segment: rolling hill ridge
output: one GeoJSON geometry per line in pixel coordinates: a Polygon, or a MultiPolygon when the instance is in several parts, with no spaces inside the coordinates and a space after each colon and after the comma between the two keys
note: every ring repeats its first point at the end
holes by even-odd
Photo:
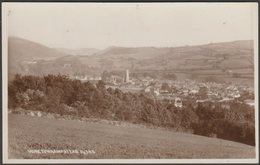
{"type": "Polygon", "coordinates": [[[173,47],[114,47],[110,47],[103,50],[89,49],[83,49],[70,51],[69,49],[53,49],[27,40],[16,38],[9,38],[9,68],[11,73],[34,74],[39,75],[51,73],[76,74],[96,74],[98,75],[104,71],[122,71],[129,68],[133,72],[147,72],[162,71],[185,74],[212,75],[224,75],[226,76],[231,73],[236,73],[247,78],[252,78],[254,72],[253,57],[253,40],[245,40],[229,42],[215,43],[191,46],[173,47]],[[90,51],[88,55],[86,55],[86,51],[90,51]],[[79,55],[75,54],[76,51],[79,55]]]}

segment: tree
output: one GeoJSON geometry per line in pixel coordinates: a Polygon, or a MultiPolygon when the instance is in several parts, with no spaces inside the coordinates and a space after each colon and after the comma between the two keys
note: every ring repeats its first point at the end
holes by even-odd
{"type": "Polygon", "coordinates": [[[202,99],[206,99],[207,97],[208,90],[207,87],[200,87],[200,88],[198,92],[199,98],[202,99]]]}
{"type": "Polygon", "coordinates": [[[110,79],[111,74],[107,71],[103,71],[101,75],[101,77],[102,81],[106,82],[108,79],[109,77],[110,79]]]}
{"type": "Polygon", "coordinates": [[[161,88],[163,90],[168,90],[166,91],[171,92],[171,88],[168,83],[162,83],[161,88]]]}
{"type": "Polygon", "coordinates": [[[105,85],[104,81],[101,80],[100,79],[96,85],[98,89],[103,90],[105,89],[105,85]]]}

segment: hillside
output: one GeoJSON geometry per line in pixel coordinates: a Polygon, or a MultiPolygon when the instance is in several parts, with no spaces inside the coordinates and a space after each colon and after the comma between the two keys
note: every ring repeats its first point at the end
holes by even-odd
{"type": "Polygon", "coordinates": [[[79,56],[78,57],[83,64],[94,67],[100,67],[106,70],[123,70],[129,68],[132,70],[174,70],[178,69],[183,70],[199,70],[203,69],[220,71],[230,69],[238,70],[241,69],[247,69],[247,74],[248,72],[252,73],[253,63],[253,41],[235,41],[233,42],[219,43],[195,46],[174,47],[170,48],[139,47],[138,48],[116,47],[111,47],[104,50],[98,52],[93,56],[89,57],[85,57],[79,56]]]}
{"type": "Polygon", "coordinates": [[[93,55],[99,51],[100,51],[99,49],[91,48],[74,49],[73,49],[72,49],[59,48],[55,49],[65,54],[70,55],[84,56],[88,56],[93,55]]]}
{"type": "Polygon", "coordinates": [[[149,59],[157,57],[166,53],[171,49],[169,48],[165,48],[147,47],[110,47],[108,48],[103,50],[97,53],[97,55],[101,58],[134,58],[138,60],[145,59],[149,59]]]}
{"type": "Polygon", "coordinates": [[[139,158],[164,158],[171,159],[204,158],[234,158],[238,159],[243,158],[255,158],[255,147],[249,146],[244,144],[213,138],[209,138],[201,136],[158,129],[152,129],[143,127],[136,125],[114,125],[95,122],[85,122],[73,120],[60,120],[44,117],[35,117],[23,115],[9,114],[8,118],[9,158],[26,158],[43,159],[76,158],[80,159],[89,158],[97,159],[104,158],[110,159],[139,158]],[[63,149],[76,150],[94,150],[96,154],[88,154],[84,155],[80,154],[31,154],[27,151],[31,149],[46,149],[59,150],[63,149]]]}
{"type": "Polygon", "coordinates": [[[65,54],[55,50],[56,49],[49,48],[41,44],[37,43],[31,41],[16,37],[9,37],[8,40],[8,54],[9,74],[11,74],[19,72],[26,72],[27,69],[28,71],[28,66],[34,63],[35,61],[44,59],[47,60],[51,60],[60,57],[64,56],[65,54]]]}
{"type": "Polygon", "coordinates": [[[159,48],[153,47],[110,47],[103,50],[90,49],[86,48],[78,50],[60,49],[51,49],[39,44],[38,44],[21,39],[11,38],[9,41],[10,72],[21,72],[27,74],[33,74],[40,75],[44,73],[80,74],[94,74],[98,75],[104,71],[111,71],[113,70],[122,71],[129,68],[131,73],[135,73],[152,72],[156,75],[156,71],[175,73],[179,79],[194,77],[198,79],[203,79],[207,76],[216,76],[220,79],[230,81],[234,81],[234,74],[236,74],[238,82],[249,83],[253,84],[253,75],[254,71],[253,62],[253,40],[246,40],[218,43],[213,43],[202,45],[175,47],[163,47],[159,48]],[[64,66],[70,66],[70,71],[64,70],[64,66]],[[60,56],[66,56],[66,61],[60,56]],[[53,57],[60,57],[62,58],[49,59],[53,57]],[[77,61],[77,65],[73,64],[77,61]]]}
{"type": "Polygon", "coordinates": [[[253,41],[233,41],[235,42],[216,43],[194,46],[175,47],[167,48],[154,48],[150,47],[142,48],[131,48],[113,47],[103,51],[99,53],[99,58],[110,60],[113,62],[113,67],[118,68],[122,67],[126,68],[139,69],[157,70],[174,69],[188,69],[192,70],[197,69],[233,69],[248,68],[252,68],[253,54],[253,41]]]}

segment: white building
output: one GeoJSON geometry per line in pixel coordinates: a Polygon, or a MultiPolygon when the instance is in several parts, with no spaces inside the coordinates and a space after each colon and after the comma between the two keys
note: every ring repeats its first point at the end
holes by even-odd
{"type": "Polygon", "coordinates": [[[174,102],[175,107],[177,107],[182,108],[183,104],[182,105],[182,100],[178,97],[175,98],[175,104],[174,102]]]}

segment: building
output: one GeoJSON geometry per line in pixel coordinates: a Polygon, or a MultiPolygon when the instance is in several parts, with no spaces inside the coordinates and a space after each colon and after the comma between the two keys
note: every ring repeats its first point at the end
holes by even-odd
{"type": "Polygon", "coordinates": [[[182,105],[182,100],[178,97],[175,98],[175,104],[174,102],[175,107],[177,107],[182,108],[183,104],[182,105]]]}
{"type": "Polygon", "coordinates": [[[248,99],[243,101],[245,102],[245,103],[250,106],[254,107],[255,105],[255,104],[254,100],[248,99]]]}
{"type": "Polygon", "coordinates": [[[112,75],[109,81],[111,83],[115,85],[116,85],[120,84],[124,82],[124,78],[120,76],[114,75],[112,75]]]}
{"type": "Polygon", "coordinates": [[[156,96],[159,96],[160,95],[159,88],[154,88],[156,87],[149,85],[151,86],[147,86],[144,90],[145,93],[150,93],[156,96]]]}

